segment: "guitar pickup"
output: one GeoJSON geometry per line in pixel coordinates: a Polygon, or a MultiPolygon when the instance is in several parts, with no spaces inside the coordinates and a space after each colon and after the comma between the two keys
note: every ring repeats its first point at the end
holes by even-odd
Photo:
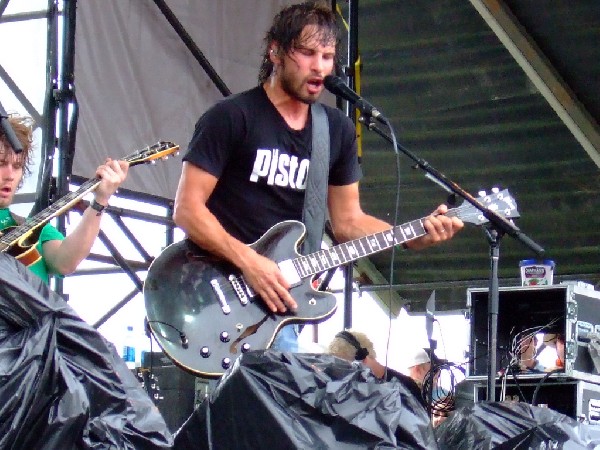
{"type": "Polygon", "coordinates": [[[230,283],[234,290],[239,300],[242,305],[247,305],[249,300],[248,301],[247,291],[249,294],[249,288],[244,281],[244,280],[239,278],[232,274],[228,278],[230,283]]]}
{"type": "Polygon", "coordinates": [[[228,304],[224,294],[217,280],[214,279],[210,281],[211,286],[217,297],[219,303],[224,314],[228,314],[231,312],[231,308],[228,304]]]}

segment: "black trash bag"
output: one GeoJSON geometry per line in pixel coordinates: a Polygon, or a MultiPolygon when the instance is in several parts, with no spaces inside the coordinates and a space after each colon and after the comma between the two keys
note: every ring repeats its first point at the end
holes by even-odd
{"type": "Polygon", "coordinates": [[[158,410],[116,352],[115,348],[94,329],[79,318],[71,307],[23,265],[4,253],[0,253],[0,449],[163,449],[172,447],[173,438],[158,410]]]}
{"type": "Polygon", "coordinates": [[[434,433],[425,409],[422,404],[401,381],[396,378],[389,382],[382,382],[374,377],[369,370],[330,355],[284,353],[269,350],[244,353],[223,376],[212,393],[194,412],[176,434],[174,448],[183,450],[200,449],[418,449],[436,450],[437,446],[434,433]]]}
{"type": "Polygon", "coordinates": [[[549,408],[532,406],[526,403],[506,402],[483,402],[458,409],[435,430],[440,450],[547,450],[551,449],[582,450],[600,449],[600,436],[593,428],[549,408]]]}

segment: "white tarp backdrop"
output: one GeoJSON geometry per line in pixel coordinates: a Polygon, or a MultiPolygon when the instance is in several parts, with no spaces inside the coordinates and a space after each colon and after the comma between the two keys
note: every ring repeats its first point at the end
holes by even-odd
{"type": "MultiPolygon", "coordinates": [[[[223,96],[152,0],[78,0],[75,46],[75,90],[80,109],[73,174],[87,178],[93,176],[95,169],[107,156],[118,158],[161,140],[172,141],[179,145],[183,154],[191,137],[195,123],[200,115],[223,96]]],[[[287,0],[169,0],[168,5],[187,32],[233,94],[255,86],[262,53],[264,35],[273,17],[283,6],[298,2],[287,0]]],[[[133,169],[122,187],[166,198],[174,198],[182,163],[179,159],[150,167],[146,166],[133,169]]]]}

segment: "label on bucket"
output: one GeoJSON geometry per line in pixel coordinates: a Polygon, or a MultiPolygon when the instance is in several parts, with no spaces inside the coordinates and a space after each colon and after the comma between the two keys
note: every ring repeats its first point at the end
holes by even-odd
{"type": "Polygon", "coordinates": [[[521,278],[523,286],[552,285],[553,281],[553,274],[555,265],[553,261],[547,260],[540,263],[530,260],[525,260],[520,262],[521,278]]]}

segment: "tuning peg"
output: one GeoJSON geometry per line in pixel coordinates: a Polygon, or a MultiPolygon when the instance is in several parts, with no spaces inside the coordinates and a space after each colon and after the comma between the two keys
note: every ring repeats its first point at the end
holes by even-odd
{"type": "Polygon", "coordinates": [[[492,193],[497,194],[501,191],[499,189],[498,187],[494,187],[493,189],[492,187],[492,193]]]}
{"type": "Polygon", "coordinates": [[[485,190],[481,190],[477,192],[479,197],[483,197],[487,196],[487,192],[485,190]]]}

